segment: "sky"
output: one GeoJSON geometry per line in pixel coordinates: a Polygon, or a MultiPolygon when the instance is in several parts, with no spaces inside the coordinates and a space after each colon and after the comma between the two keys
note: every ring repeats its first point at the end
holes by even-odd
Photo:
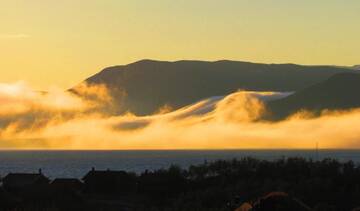
{"type": "Polygon", "coordinates": [[[323,64],[344,65],[352,65],[359,64],[360,35],[360,1],[356,0],[230,0],[150,0],[30,0],[0,0],[0,82],[9,83],[25,81],[37,89],[46,90],[55,86],[65,89],[71,87],[95,73],[108,66],[130,63],[140,59],[175,60],[187,59],[206,60],[216,60],[225,59],[271,63],[323,64]]]}

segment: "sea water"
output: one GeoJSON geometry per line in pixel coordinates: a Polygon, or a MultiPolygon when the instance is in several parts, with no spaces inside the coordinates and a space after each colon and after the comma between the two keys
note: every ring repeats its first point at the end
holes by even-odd
{"type": "Polygon", "coordinates": [[[133,150],[95,151],[38,151],[0,151],[0,176],[2,177],[11,172],[16,173],[26,173],[37,172],[40,168],[44,174],[51,178],[81,178],[93,167],[99,170],[122,170],[140,173],[145,170],[150,170],[166,168],[173,164],[186,168],[191,165],[201,164],[207,161],[212,161],[220,159],[239,159],[243,157],[252,157],[260,159],[271,160],[287,157],[302,157],[315,160],[326,158],[333,158],[343,162],[351,160],[360,164],[360,150],[264,150],[149,150],[151,151],[133,150]]]}

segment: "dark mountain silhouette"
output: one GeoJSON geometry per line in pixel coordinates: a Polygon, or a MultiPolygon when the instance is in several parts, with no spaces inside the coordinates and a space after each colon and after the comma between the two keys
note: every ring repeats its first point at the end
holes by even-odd
{"type": "Polygon", "coordinates": [[[119,113],[130,111],[140,115],[150,114],[156,111],[162,106],[167,105],[175,109],[195,102],[201,99],[213,96],[225,95],[240,89],[258,91],[296,91],[325,80],[335,74],[345,72],[357,72],[348,68],[343,68],[327,66],[304,66],[292,64],[261,64],[245,62],[223,60],[214,62],[196,61],[181,61],[171,62],[147,60],[143,60],[127,65],[110,67],[87,79],[86,82],[90,84],[106,84],[114,97],[119,109],[115,112],[119,113]]]}
{"type": "Polygon", "coordinates": [[[347,109],[360,107],[360,97],[359,93],[360,89],[360,74],[352,73],[342,73],[333,76],[325,81],[309,87],[297,92],[296,93],[285,98],[269,102],[268,107],[272,114],[272,118],[279,119],[286,117],[296,112],[304,109],[307,110],[312,111],[316,114],[322,110],[327,109],[331,110],[338,109],[347,109]]]}

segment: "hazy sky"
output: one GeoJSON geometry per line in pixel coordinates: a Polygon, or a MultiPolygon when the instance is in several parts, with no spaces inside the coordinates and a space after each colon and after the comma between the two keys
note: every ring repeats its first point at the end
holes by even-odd
{"type": "Polygon", "coordinates": [[[40,89],[45,89],[51,86],[69,87],[107,66],[129,63],[144,58],[164,60],[196,59],[209,60],[229,59],[273,63],[286,63],[351,65],[360,63],[360,26],[360,0],[203,0],[49,0],[0,0],[0,82],[11,82],[23,80],[40,89]]]}

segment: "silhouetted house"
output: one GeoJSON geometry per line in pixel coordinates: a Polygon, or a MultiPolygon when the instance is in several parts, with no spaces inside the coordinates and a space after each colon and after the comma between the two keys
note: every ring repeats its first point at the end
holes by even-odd
{"type": "Polygon", "coordinates": [[[20,201],[20,200],[16,198],[16,197],[9,193],[2,187],[0,187],[0,210],[11,210],[10,208],[19,203],[20,201]]]}
{"type": "Polygon", "coordinates": [[[84,185],[79,179],[73,178],[57,178],[50,183],[51,188],[60,191],[73,191],[77,192],[81,191],[84,185]]]}
{"type": "Polygon", "coordinates": [[[38,173],[10,173],[3,178],[3,187],[8,191],[13,192],[20,191],[25,189],[34,188],[46,185],[48,185],[50,180],[45,176],[42,173],[40,169],[38,173]]]}
{"type": "Polygon", "coordinates": [[[84,184],[78,179],[72,178],[57,178],[50,183],[51,197],[50,201],[51,200],[53,204],[55,204],[60,207],[61,207],[61,210],[79,210],[73,208],[77,207],[82,206],[84,201],[82,196],[82,192],[84,184]]]}
{"type": "Polygon", "coordinates": [[[86,174],[83,178],[85,191],[89,193],[108,194],[124,194],[134,192],[136,189],[136,176],[128,173],[124,171],[110,171],[112,170],[101,171],[95,170],[94,168],[86,174]]]}

